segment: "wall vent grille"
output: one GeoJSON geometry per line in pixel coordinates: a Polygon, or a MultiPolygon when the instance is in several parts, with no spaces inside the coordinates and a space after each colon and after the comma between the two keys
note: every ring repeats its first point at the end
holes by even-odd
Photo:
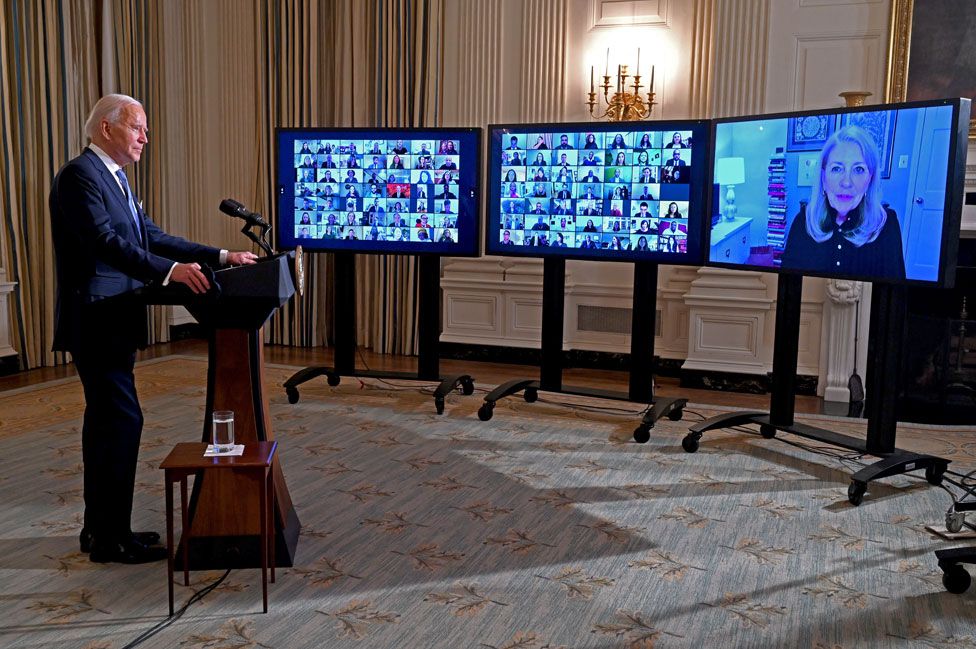
{"type": "MultiPolygon", "coordinates": [[[[631,334],[632,318],[632,309],[627,308],[587,305],[578,305],[577,320],[577,330],[582,331],[600,333],[631,334]]],[[[655,313],[655,336],[661,337],[662,311],[658,309],[655,313]]]]}

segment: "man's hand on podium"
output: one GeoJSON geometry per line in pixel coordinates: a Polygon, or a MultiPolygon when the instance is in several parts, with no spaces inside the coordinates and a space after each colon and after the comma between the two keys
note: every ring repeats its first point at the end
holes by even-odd
{"type": "Polygon", "coordinates": [[[256,255],[249,251],[228,251],[226,258],[226,262],[231,265],[243,265],[254,264],[258,259],[256,255]]]}
{"type": "MultiPolygon", "coordinates": [[[[189,287],[193,292],[198,294],[206,292],[209,288],[210,284],[207,278],[201,270],[200,265],[196,263],[177,263],[173,268],[170,277],[170,281],[181,283],[189,287]]],[[[229,260],[230,254],[227,255],[229,260]]]]}

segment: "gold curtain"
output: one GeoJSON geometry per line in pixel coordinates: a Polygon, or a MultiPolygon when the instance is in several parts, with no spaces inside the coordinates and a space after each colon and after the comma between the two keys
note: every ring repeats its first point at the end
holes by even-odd
{"type": "MultiPolygon", "coordinates": [[[[267,0],[269,126],[369,126],[396,127],[437,126],[442,92],[439,82],[443,69],[444,9],[442,0],[338,0],[323,6],[312,0],[267,0]]],[[[413,257],[361,255],[357,257],[357,306],[358,342],[380,353],[415,354],[417,343],[417,266],[413,257]]],[[[335,307],[329,280],[331,263],[321,256],[312,256],[307,276],[309,283],[306,299],[281,312],[272,325],[271,341],[285,344],[310,345],[325,344],[329,334],[327,317],[335,307]]],[[[266,137],[273,151],[273,133],[270,129],[266,137]]]]}
{"type": "MultiPolygon", "coordinates": [[[[12,305],[13,339],[26,367],[53,364],[54,265],[46,201],[53,174],[87,143],[81,129],[88,112],[105,87],[134,96],[145,104],[150,123],[150,144],[130,176],[149,215],[168,232],[230,249],[252,246],[237,232],[241,224],[217,213],[219,199],[232,196],[264,214],[275,214],[274,129],[279,126],[435,126],[440,122],[444,0],[211,0],[204,2],[53,0],[8,0],[0,4],[0,205],[5,217],[0,237],[0,263],[17,287],[12,305]],[[101,80],[102,5],[108,7],[114,68],[101,80]]],[[[417,268],[412,258],[359,255],[358,309],[359,343],[386,353],[415,353],[416,344],[417,268]]],[[[328,255],[309,256],[307,296],[283,309],[267,327],[270,341],[293,345],[326,345],[333,308],[328,255]]],[[[160,309],[152,317],[152,340],[159,343],[168,337],[168,322],[160,309]]]]}
{"type": "MultiPolygon", "coordinates": [[[[161,41],[161,20],[157,4],[143,0],[115,0],[112,6],[114,62],[115,66],[113,78],[117,92],[132,96],[142,103],[149,119],[150,139],[165,139],[168,130],[161,106],[163,94],[160,71],[159,45],[161,41]]],[[[157,224],[165,230],[172,228],[166,217],[166,186],[163,176],[159,147],[150,146],[138,164],[132,165],[127,174],[132,180],[135,195],[142,201],[144,209],[157,224]]],[[[149,334],[151,342],[164,342],[169,339],[168,310],[163,307],[154,307],[150,312],[149,334]]]]}
{"type": "Polygon", "coordinates": [[[86,142],[83,132],[84,119],[99,94],[99,15],[96,3],[85,0],[7,0],[0,4],[0,183],[0,209],[4,214],[0,243],[0,264],[17,285],[12,304],[12,342],[21,354],[22,367],[31,368],[64,360],[50,351],[53,338],[55,291],[55,269],[47,198],[54,175],[63,164],[80,153],[86,142]]]}
{"type": "MultiPolygon", "coordinates": [[[[375,19],[375,41],[377,52],[376,125],[387,127],[421,127],[438,125],[441,106],[440,80],[443,72],[443,31],[444,9],[441,0],[391,0],[379,4],[375,19]]],[[[360,343],[380,353],[417,354],[418,338],[419,268],[415,257],[361,255],[358,264],[360,281],[357,287],[357,317],[360,343]]]]}

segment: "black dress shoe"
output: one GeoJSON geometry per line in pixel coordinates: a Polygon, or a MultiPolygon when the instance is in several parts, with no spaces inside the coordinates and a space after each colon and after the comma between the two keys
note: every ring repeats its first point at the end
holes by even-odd
{"type": "MultiPolygon", "coordinates": [[[[150,531],[145,531],[143,532],[136,532],[132,533],[132,538],[140,543],[144,545],[154,545],[159,543],[161,538],[158,532],[150,531]]],[[[88,553],[92,550],[93,536],[91,532],[83,528],[79,536],[80,546],[81,552],[88,553]]]]}
{"type": "Polygon", "coordinates": [[[167,548],[157,545],[146,545],[130,538],[127,542],[109,543],[104,543],[97,541],[93,544],[89,557],[92,562],[102,563],[115,562],[127,564],[139,564],[159,561],[167,558],[167,548]]]}

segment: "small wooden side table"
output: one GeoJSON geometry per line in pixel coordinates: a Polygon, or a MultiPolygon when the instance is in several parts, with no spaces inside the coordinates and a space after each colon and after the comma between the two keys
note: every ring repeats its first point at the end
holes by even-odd
{"type": "MultiPolygon", "coordinates": [[[[268,613],[268,565],[271,569],[271,583],[275,582],[273,507],[275,502],[273,473],[271,469],[277,446],[277,441],[247,442],[242,456],[226,456],[204,457],[207,443],[180,443],[175,446],[159,467],[165,471],[167,531],[169,615],[174,615],[174,562],[173,487],[175,482],[180,481],[182,533],[180,541],[183,552],[184,585],[189,586],[189,548],[190,530],[187,507],[187,478],[202,471],[229,470],[253,474],[260,479],[260,530],[263,612],[268,613]]],[[[235,503],[229,502],[225,505],[232,508],[235,503]]]]}

